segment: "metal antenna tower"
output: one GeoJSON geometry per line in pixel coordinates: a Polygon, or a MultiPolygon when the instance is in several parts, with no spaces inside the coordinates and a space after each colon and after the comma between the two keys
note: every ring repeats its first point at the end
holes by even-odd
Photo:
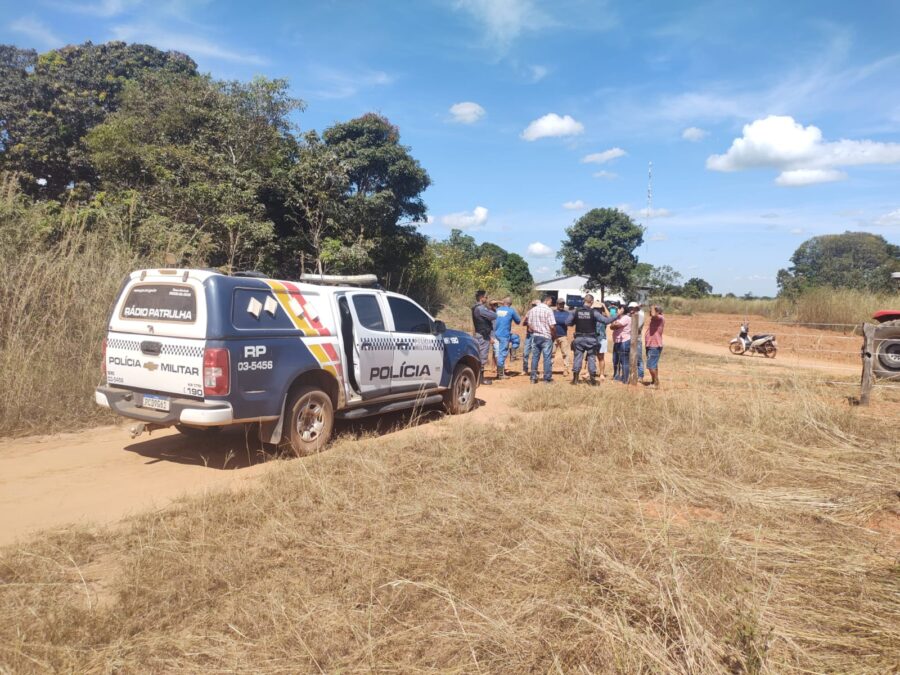
{"type": "MultiPolygon", "coordinates": [[[[644,231],[649,230],[649,223],[652,216],[652,161],[650,160],[648,168],[648,178],[647,199],[646,220],[648,224],[644,231]]],[[[645,238],[644,247],[645,253],[649,246],[649,241],[645,238]]]]}

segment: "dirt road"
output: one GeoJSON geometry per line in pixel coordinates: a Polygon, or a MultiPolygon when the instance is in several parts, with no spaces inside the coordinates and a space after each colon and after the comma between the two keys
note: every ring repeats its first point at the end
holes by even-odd
{"type": "MultiPolygon", "coordinates": [[[[163,507],[182,496],[212,490],[227,489],[246,484],[271,469],[274,461],[259,451],[257,443],[240,429],[228,430],[208,440],[186,437],[174,431],[160,431],[131,440],[124,428],[109,426],[71,434],[0,441],[0,545],[9,544],[40,529],[63,527],[73,523],[82,525],[114,523],[131,514],[163,507]]],[[[516,390],[528,384],[522,376],[477,391],[483,404],[469,416],[451,417],[433,413],[427,433],[439,431],[445,425],[465,424],[480,419],[494,422],[511,412],[510,401],[516,390]]],[[[409,416],[398,415],[391,418],[339,424],[337,433],[410,433],[409,416]]],[[[666,338],[668,346],[727,357],[725,347],[679,337],[666,338]]],[[[771,360],[755,358],[761,368],[822,367],[823,363],[797,357],[771,360]]],[[[829,363],[827,373],[849,375],[859,371],[848,365],[829,363]]]]}

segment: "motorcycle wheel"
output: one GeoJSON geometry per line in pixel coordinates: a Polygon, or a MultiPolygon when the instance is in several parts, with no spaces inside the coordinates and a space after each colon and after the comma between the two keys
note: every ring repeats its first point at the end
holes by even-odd
{"type": "Polygon", "coordinates": [[[764,347],[764,353],[766,358],[775,358],[777,351],[776,347],[770,343],[766,343],[764,347]]]}
{"type": "Polygon", "coordinates": [[[743,345],[739,342],[734,342],[729,345],[729,349],[731,353],[736,355],[740,355],[744,354],[745,350],[743,345]]]}

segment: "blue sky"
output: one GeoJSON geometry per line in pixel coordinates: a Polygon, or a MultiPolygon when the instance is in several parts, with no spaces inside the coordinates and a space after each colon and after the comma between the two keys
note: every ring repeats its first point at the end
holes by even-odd
{"type": "Polygon", "coordinates": [[[381,112],[400,128],[402,140],[430,173],[434,184],[425,195],[431,217],[422,231],[441,239],[457,225],[481,241],[493,241],[526,257],[537,279],[552,277],[559,266],[554,256],[567,226],[590,206],[618,206],[648,228],[640,259],[710,280],[716,292],[775,293],[775,274],[805,237],[850,229],[876,232],[900,244],[900,2],[660,2],[584,0],[479,0],[236,2],[173,0],[35,0],[26,4],[1,0],[0,41],[43,50],[69,43],[121,39],[184,51],[215,77],[245,79],[257,74],[290,79],[293,94],[309,104],[296,120],[303,129],[320,129],[369,111],[381,112]],[[648,162],[653,161],[653,209],[647,213],[648,162]]]}

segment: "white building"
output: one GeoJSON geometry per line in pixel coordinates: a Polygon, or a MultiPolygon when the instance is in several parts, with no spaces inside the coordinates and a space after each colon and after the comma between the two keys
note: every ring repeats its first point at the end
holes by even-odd
{"type": "MultiPolygon", "coordinates": [[[[591,293],[598,301],[601,297],[600,289],[587,289],[588,278],[578,275],[572,275],[553,279],[538,283],[535,288],[538,295],[551,294],[554,298],[554,302],[560,298],[566,299],[566,304],[570,306],[580,306],[584,295],[591,293]]],[[[604,297],[606,302],[615,301],[621,303],[623,299],[620,293],[607,291],[604,297]]]]}

